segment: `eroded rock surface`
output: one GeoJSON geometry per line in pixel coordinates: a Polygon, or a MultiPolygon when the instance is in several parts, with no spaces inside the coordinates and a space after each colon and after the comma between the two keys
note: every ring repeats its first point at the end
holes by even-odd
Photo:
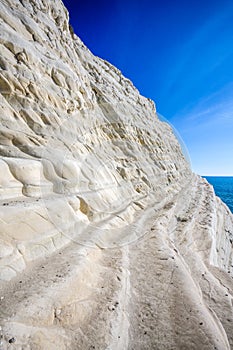
{"type": "Polygon", "coordinates": [[[1,32],[0,86],[1,90],[0,163],[0,258],[1,349],[107,349],[111,350],[136,349],[172,350],[177,349],[233,349],[233,257],[232,253],[233,229],[233,217],[229,210],[215,195],[211,186],[203,179],[192,173],[170,126],[158,119],[153,102],[141,95],[128,79],[117,69],[107,62],[94,56],[74,33],[69,24],[67,11],[60,0],[53,1],[1,0],[1,32]]]}

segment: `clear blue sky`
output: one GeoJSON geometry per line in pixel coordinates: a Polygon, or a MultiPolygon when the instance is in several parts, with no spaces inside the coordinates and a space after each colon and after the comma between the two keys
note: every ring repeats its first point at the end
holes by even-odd
{"type": "Polygon", "coordinates": [[[124,75],[130,79],[143,95],[154,100],[157,107],[157,111],[173,124],[183,139],[189,151],[193,170],[202,175],[233,175],[233,0],[227,0],[110,0],[80,0],[76,1],[63,0],[70,13],[70,21],[76,33],[94,54],[109,61],[120,69],[124,75]]]}

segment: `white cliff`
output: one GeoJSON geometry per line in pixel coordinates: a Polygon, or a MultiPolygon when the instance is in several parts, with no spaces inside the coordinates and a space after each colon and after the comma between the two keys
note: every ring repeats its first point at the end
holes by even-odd
{"type": "Polygon", "coordinates": [[[81,349],[135,350],[148,349],[168,350],[181,349],[233,349],[233,214],[215,195],[212,187],[203,179],[192,173],[170,126],[158,119],[153,101],[141,96],[135,87],[112,65],[93,55],[73,32],[69,24],[67,11],[60,0],[1,0],[1,31],[0,86],[1,90],[0,161],[0,295],[1,349],[81,349]]]}

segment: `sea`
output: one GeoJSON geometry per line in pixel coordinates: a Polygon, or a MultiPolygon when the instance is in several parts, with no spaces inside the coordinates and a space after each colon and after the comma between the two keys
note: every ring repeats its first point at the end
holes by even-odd
{"type": "Polygon", "coordinates": [[[221,198],[222,201],[228,206],[232,213],[233,213],[233,176],[202,176],[212,185],[213,185],[216,195],[221,198]]]}

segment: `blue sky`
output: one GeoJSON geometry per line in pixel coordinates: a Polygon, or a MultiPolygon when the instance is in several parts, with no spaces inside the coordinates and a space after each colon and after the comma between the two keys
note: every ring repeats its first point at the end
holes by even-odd
{"type": "Polygon", "coordinates": [[[107,60],[116,66],[130,79],[143,95],[154,100],[157,107],[157,111],[167,119],[178,131],[185,143],[189,151],[193,170],[202,175],[233,175],[233,20],[233,0],[188,0],[111,0],[91,0],[79,1],[63,0],[70,13],[70,21],[75,31],[94,54],[107,60]]]}

